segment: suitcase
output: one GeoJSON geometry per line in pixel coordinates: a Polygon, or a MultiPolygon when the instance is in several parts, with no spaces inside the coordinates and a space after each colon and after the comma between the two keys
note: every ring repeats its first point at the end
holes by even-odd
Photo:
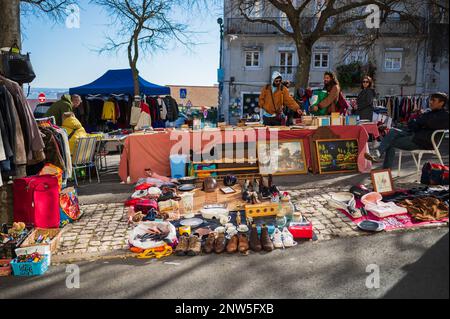
{"type": "Polygon", "coordinates": [[[27,224],[32,224],[38,228],[60,228],[59,191],[58,177],[50,175],[43,175],[24,178],[15,180],[13,185],[14,201],[14,222],[23,222],[27,224]]]}

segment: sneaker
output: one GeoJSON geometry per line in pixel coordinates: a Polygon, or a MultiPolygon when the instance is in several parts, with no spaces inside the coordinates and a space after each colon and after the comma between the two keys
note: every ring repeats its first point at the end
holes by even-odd
{"type": "Polygon", "coordinates": [[[284,247],[289,248],[293,247],[297,245],[297,243],[294,239],[293,235],[289,232],[288,228],[285,227],[283,230],[282,234],[283,242],[284,247]]]}
{"type": "Polygon", "coordinates": [[[275,248],[279,249],[283,249],[284,247],[282,235],[282,233],[277,227],[272,237],[273,244],[275,248]]]}

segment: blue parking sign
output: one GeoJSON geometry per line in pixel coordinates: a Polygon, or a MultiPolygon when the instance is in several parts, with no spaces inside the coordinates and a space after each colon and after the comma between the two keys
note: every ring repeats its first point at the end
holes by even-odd
{"type": "Polygon", "coordinates": [[[180,98],[182,99],[186,99],[187,97],[187,89],[180,89],[180,98]]]}

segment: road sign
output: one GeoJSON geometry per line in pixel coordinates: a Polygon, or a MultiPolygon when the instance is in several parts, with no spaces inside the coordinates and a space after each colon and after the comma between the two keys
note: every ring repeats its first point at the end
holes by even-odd
{"type": "Polygon", "coordinates": [[[38,95],[38,99],[40,103],[45,103],[46,101],[46,97],[45,93],[41,93],[38,95]]]}
{"type": "Polygon", "coordinates": [[[182,99],[186,99],[187,97],[187,89],[182,88],[181,90],[180,88],[180,98],[182,99]]]}

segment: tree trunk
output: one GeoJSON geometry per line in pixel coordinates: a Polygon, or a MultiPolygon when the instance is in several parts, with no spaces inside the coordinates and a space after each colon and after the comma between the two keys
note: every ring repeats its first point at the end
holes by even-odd
{"type": "Polygon", "coordinates": [[[296,44],[299,61],[299,67],[296,74],[296,89],[303,88],[307,88],[309,85],[309,80],[311,64],[312,52],[312,45],[309,45],[302,42],[297,42],[296,44]]]}
{"type": "Polygon", "coordinates": [[[6,47],[10,47],[16,43],[21,49],[21,39],[20,16],[20,0],[0,0],[0,48],[6,47]]]}
{"type": "Polygon", "coordinates": [[[136,65],[132,65],[134,66],[131,66],[133,76],[134,90],[134,95],[136,96],[140,96],[140,91],[139,76],[139,72],[137,69],[136,65]]]}

